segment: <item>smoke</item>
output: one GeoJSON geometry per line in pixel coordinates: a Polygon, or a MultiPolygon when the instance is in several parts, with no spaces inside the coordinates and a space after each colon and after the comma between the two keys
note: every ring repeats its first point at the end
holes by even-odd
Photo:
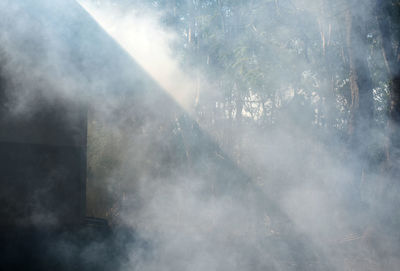
{"type": "MultiPolygon", "coordinates": [[[[321,32],[308,21],[298,35],[306,33],[311,41],[299,37],[283,48],[280,42],[292,34],[289,29],[300,22],[284,17],[274,33],[262,33],[275,45],[264,52],[254,50],[259,62],[270,65],[261,83],[262,87],[274,89],[274,95],[264,105],[258,104],[260,94],[249,90],[249,95],[239,92],[247,87],[237,80],[238,75],[215,65],[211,55],[200,50],[198,54],[207,59],[207,67],[187,64],[175,46],[182,34],[163,24],[165,14],[153,5],[126,1],[44,1],[3,1],[0,5],[2,18],[0,35],[2,75],[10,79],[5,89],[8,97],[7,117],[12,121],[28,118],[41,110],[41,101],[57,104],[60,99],[79,106],[83,103],[89,106],[88,166],[88,208],[93,215],[107,216],[115,226],[132,229],[140,242],[129,243],[125,248],[127,257],[118,258],[120,270],[384,270],[396,270],[398,244],[389,237],[394,232],[381,230],[376,217],[385,217],[391,211],[378,199],[377,184],[385,176],[367,171],[362,184],[354,184],[354,169],[363,166],[362,158],[345,155],[350,152],[340,133],[322,130],[315,115],[316,104],[328,98],[317,91],[327,92],[328,78],[311,72],[316,69],[311,59],[323,56],[302,51],[300,44],[308,42],[311,47],[322,39],[329,43],[331,27],[344,28],[343,22],[333,20],[334,27],[320,19],[321,32]],[[215,80],[220,75],[230,79],[233,98],[243,97],[243,109],[239,112],[214,103],[223,99],[215,80]],[[229,117],[225,120],[208,119],[207,110],[223,111],[229,117]],[[266,129],[252,123],[270,117],[271,125],[266,129]],[[292,83],[299,79],[304,87],[295,89],[292,83]],[[371,224],[376,227],[370,236],[368,231],[371,224]],[[196,115],[200,107],[204,110],[203,115],[196,115]],[[259,116],[252,111],[269,112],[259,116]]],[[[278,14],[286,11],[318,19],[321,7],[318,1],[267,1],[278,14]]],[[[275,24],[253,8],[259,1],[239,5],[234,13],[259,17],[259,25],[249,24],[256,34],[264,24],[275,24]]],[[[325,118],[332,118],[333,127],[346,126],[342,119],[328,114],[347,115],[344,108],[318,108],[327,112],[325,118]]],[[[80,256],[95,262],[96,251],[104,252],[107,242],[89,245],[80,256]]],[[[76,251],[76,244],[59,243],[56,252],[68,257],[68,251],[76,251]]],[[[357,16],[371,18],[370,12],[363,7],[357,16]]],[[[124,243],[123,236],[116,233],[114,242],[124,243]]],[[[241,43],[240,38],[233,38],[231,45],[241,43]]],[[[65,118],[73,123],[74,114],[65,118]]],[[[36,223],[43,218],[37,216],[32,219],[36,223]]],[[[344,99],[342,93],[333,99],[344,99]]],[[[330,66],[343,65],[338,61],[330,66]]],[[[45,140],[38,134],[37,141],[45,140]]]]}
{"type": "Polygon", "coordinates": [[[185,109],[189,110],[192,105],[195,94],[195,85],[188,75],[180,69],[178,60],[174,56],[170,46],[176,38],[174,33],[164,28],[159,24],[160,14],[149,13],[144,6],[130,7],[127,9],[122,5],[110,2],[79,1],[80,5],[87,11],[112,38],[116,40],[149,75],[169,94],[185,109]]]}

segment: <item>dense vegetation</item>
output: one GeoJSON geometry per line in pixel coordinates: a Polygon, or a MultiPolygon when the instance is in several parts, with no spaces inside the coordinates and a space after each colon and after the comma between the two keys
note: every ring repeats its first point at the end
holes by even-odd
{"type": "MultiPolygon", "coordinates": [[[[397,213],[400,169],[400,24],[400,2],[393,0],[362,1],[352,0],[329,1],[285,0],[162,0],[156,1],[124,1],[129,5],[161,14],[160,22],[166,30],[176,33],[177,37],[172,45],[174,57],[179,60],[183,70],[189,71],[198,93],[193,101],[194,113],[188,116],[178,114],[169,124],[157,131],[156,142],[167,142],[151,152],[141,145],[138,152],[149,157],[136,170],[134,182],[146,175],[142,170],[152,164],[152,177],[166,174],[161,168],[172,166],[186,173],[198,166],[198,151],[195,146],[201,130],[210,135],[219,147],[211,147],[209,156],[228,158],[248,175],[256,188],[279,206],[286,190],[305,186],[320,187],[335,202],[339,214],[328,207],[323,212],[333,211],[325,215],[336,221],[347,221],[351,226],[345,229],[358,232],[351,238],[345,230],[336,238],[343,240],[363,239],[376,251],[375,258],[383,257],[389,252],[378,243],[393,238],[397,244],[399,237],[395,230],[400,224],[400,220],[397,213]],[[154,174],[154,167],[163,173],[154,174]]],[[[127,142],[126,136],[112,131],[94,116],[90,124],[89,153],[89,183],[93,190],[88,195],[91,214],[119,220],[128,190],[126,182],[119,183],[119,187],[104,192],[104,184],[115,178],[124,179],[121,169],[126,165],[124,153],[127,142]]],[[[304,206],[304,213],[315,211],[311,206],[304,206]]],[[[134,128],[122,128],[132,135],[134,128]]],[[[271,223],[268,214],[266,218],[267,229],[271,223]]],[[[360,261],[368,261],[369,256],[363,255],[360,261]]],[[[284,230],[275,225],[274,232],[284,230]]],[[[297,216],[286,210],[295,221],[297,216]]],[[[314,222],[307,222],[305,227],[311,226],[314,222]]]]}

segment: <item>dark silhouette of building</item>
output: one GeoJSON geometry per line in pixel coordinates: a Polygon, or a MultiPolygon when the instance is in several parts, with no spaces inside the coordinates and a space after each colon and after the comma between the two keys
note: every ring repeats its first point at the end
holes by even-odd
{"type": "Polygon", "coordinates": [[[29,113],[24,113],[24,117],[12,112],[15,108],[6,107],[11,103],[10,98],[3,94],[3,98],[1,102],[0,133],[0,158],[1,172],[0,195],[0,225],[4,227],[59,226],[70,226],[82,224],[85,214],[86,147],[86,111],[83,105],[74,104],[61,99],[50,101],[38,97],[29,113]]]}

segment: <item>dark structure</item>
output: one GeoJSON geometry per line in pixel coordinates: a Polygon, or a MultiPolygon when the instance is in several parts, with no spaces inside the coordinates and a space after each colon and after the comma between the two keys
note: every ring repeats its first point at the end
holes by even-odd
{"type": "Polygon", "coordinates": [[[87,107],[84,90],[69,91],[71,82],[59,82],[64,78],[71,79],[71,75],[65,75],[67,69],[84,70],[79,68],[80,51],[66,41],[66,33],[73,35],[70,28],[61,28],[50,15],[59,16],[62,2],[69,8],[64,14],[76,15],[80,10],[78,4],[67,1],[43,1],[5,2],[0,3],[0,84],[0,270],[112,270],[105,262],[109,262],[115,267],[112,255],[107,249],[116,249],[114,245],[104,246],[90,257],[81,258],[83,251],[94,243],[104,244],[110,240],[107,222],[101,219],[86,218],[86,183],[87,107]],[[56,47],[67,50],[58,55],[62,60],[48,59],[49,49],[45,46],[50,38],[63,44],[56,47]],[[54,62],[54,66],[45,66],[54,62]]]}
{"type": "Polygon", "coordinates": [[[23,89],[14,87],[12,83],[18,80],[18,72],[7,73],[3,71],[0,78],[0,244],[0,270],[88,270],[95,265],[85,265],[79,258],[79,253],[85,245],[106,238],[103,233],[106,229],[104,221],[93,219],[85,219],[86,191],[86,145],[87,109],[85,105],[59,96],[52,97],[49,93],[28,88],[28,92],[24,93],[23,89]],[[73,260],[66,258],[65,253],[59,251],[60,244],[68,244],[71,248],[73,260]],[[17,98],[25,95],[31,95],[25,98],[29,101],[18,101],[17,98]],[[87,227],[95,223],[101,227],[87,227]]]}
{"type": "Polygon", "coordinates": [[[81,224],[85,216],[86,147],[86,114],[84,106],[71,103],[65,100],[47,101],[39,97],[29,115],[23,117],[16,115],[6,105],[11,103],[10,98],[3,93],[1,102],[0,133],[0,164],[1,170],[0,197],[0,225],[4,227],[57,226],[72,226],[81,224]]]}

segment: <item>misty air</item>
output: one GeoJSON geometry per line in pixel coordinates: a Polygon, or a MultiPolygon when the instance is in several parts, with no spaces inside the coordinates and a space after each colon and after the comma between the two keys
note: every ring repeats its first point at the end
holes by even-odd
{"type": "Polygon", "coordinates": [[[8,0],[0,0],[0,270],[225,271],[400,271],[400,0],[8,0]]]}

